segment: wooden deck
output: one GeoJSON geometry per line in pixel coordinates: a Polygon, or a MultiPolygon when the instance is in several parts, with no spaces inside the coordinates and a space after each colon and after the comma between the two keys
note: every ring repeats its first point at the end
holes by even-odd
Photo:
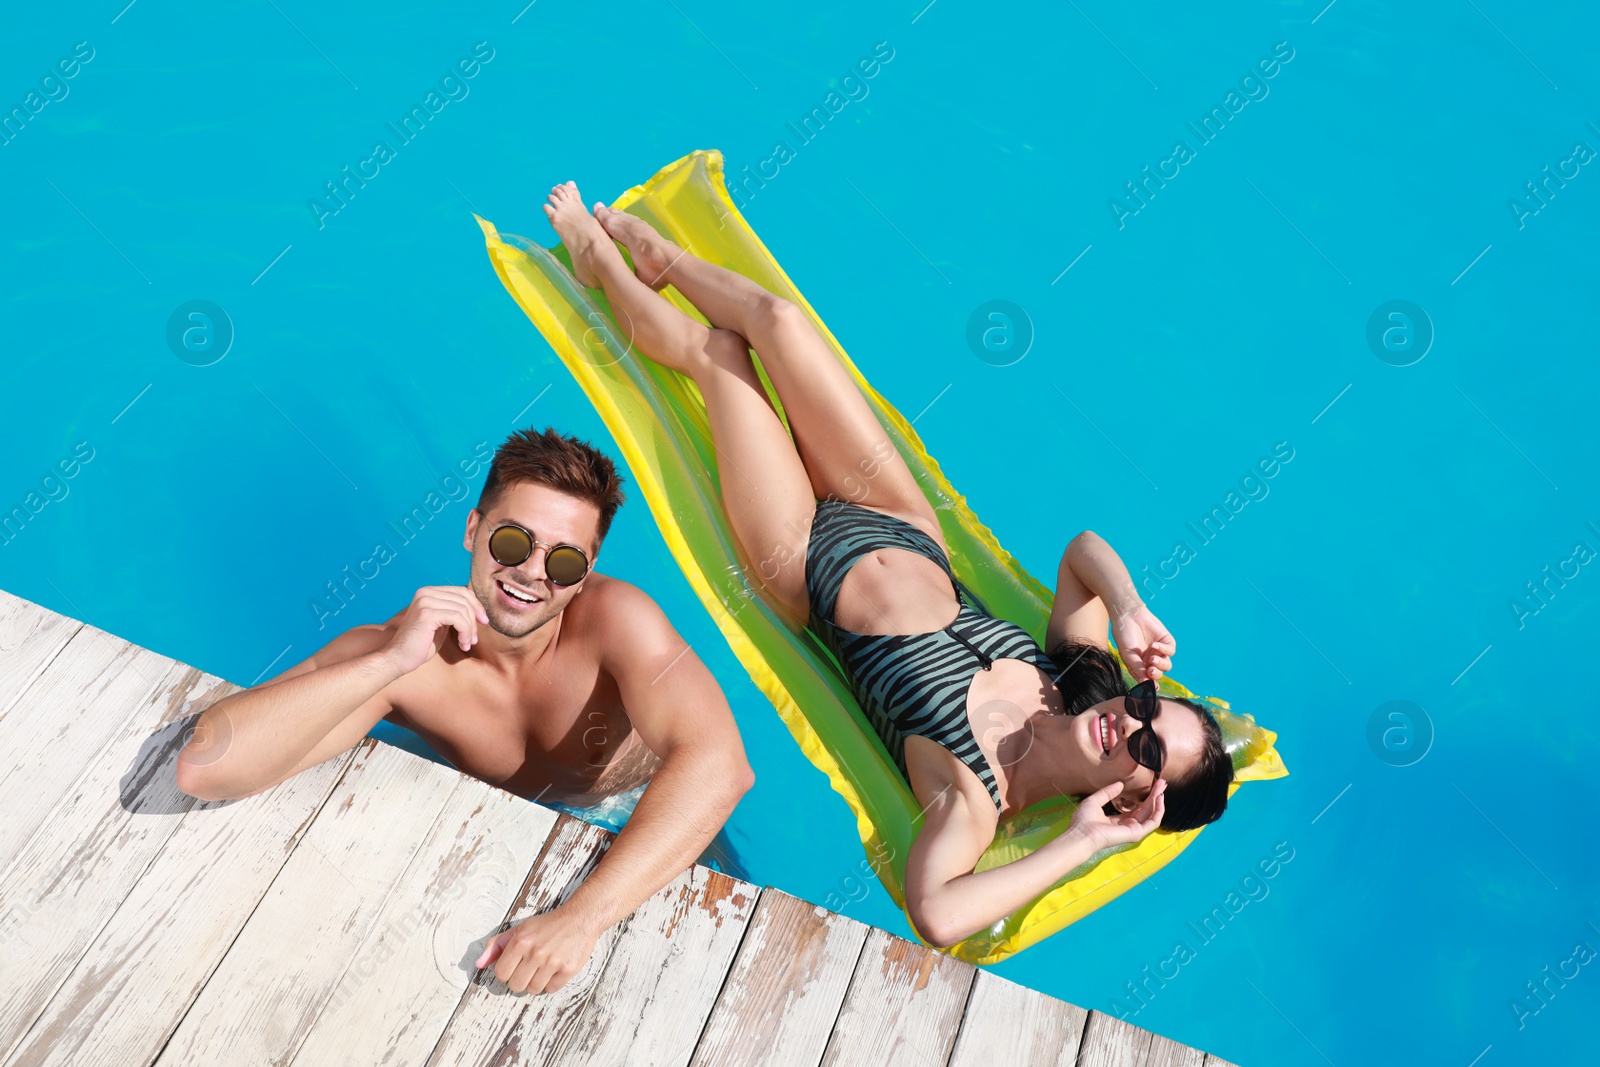
{"type": "Polygon", "coordinates": [[[1027,1064],[1228,1067],[1221,1061],[1101,1014],[1075,1007],[770,888],[762,889],[698,865],[687,870],[601,939],[586,969],[553,995],[515,995],[472,964],[489,936],[562,901],[604,852],[613,835],[371,738],[261,795],[235,802],[199,802],[176,789],[173,765],[194,715],[235,686],[0,591],[0,1066],[198,1065],[730,1064],[963,1065],[1027,1064]]]}

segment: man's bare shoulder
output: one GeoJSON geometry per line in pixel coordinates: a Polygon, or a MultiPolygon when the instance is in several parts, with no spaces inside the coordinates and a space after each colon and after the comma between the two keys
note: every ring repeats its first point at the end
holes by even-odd
{"type": "Polygon", "coordinates": [[[580,601],[584,614],[584,629],[593,634],[606,646],[638,649],[682,641],[661,608],[649,594],[629,582],[594,572],[570,611],[580,601]]]}
{"type": "Polygon", "coordinates": [[[665,621],[665,615],[653,598],[642,589],[624,580],[596,572],[590,576],[580,598],[597,622],[611,623],[620,620],[624,622],[636,622],[647,615],[665,621]]]}
{"type": "MultiPolygon", "coordinates": [[[[640,588],[619,580],[610,580],[594,591],[594,625],[586,628],[585,643],[593,648],[600,671],[615,683],[620,702],[633,726],[651,752],[668,761],[674,751],[688,751],[697,746],[726,750],[743,758],[733,717],[719,684],[685,638],[679,635],[657,602],[640,588]]],[[[577,599],[592,595],[587,586],[577,599]]]]}

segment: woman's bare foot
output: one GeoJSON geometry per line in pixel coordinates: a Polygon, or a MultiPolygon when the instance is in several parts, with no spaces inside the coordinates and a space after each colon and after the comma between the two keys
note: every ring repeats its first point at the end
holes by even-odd
{"type": "Polygon", "coordinates": [[[552,188],[544,210],[572,259],[574,273],[580,283],[589,288],[599,288],[601,283],[594,269],[594,256],[609,252],[620,260],[620,255],[599,223],[585,208],[575,182],[570,181],[552,188]]]}
{"type": "Polygon", "coordinates": [[[617,211],[598,203],[594,206],[594,217],[609,236],[627,247],[632,258],[636,275],[653,289],[659,291],[671,282],[666,276],[669,269],[682,254],[682,250],[674,243],[657,233],[648,222],[625,212],[617,211]]]}

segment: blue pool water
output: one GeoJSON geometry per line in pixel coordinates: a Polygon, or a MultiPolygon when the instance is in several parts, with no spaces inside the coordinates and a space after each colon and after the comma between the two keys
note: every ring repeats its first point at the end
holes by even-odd
{"type": "MultiPolygon", "coordinates": [[[[1600,632],[1600,491],[1594,407],[1600,124],[1593,11],[1505,3],[1244,2],[1214,10],[1110,4],[827,3],[795,10],[694,0],[601,9],[562,0],[341,11],[296,0],[200,5],[116,1],[12,11],[0,43],[0,103],[13,116],[0,151],[6,222],[0,247],[0,507],[40,506],[0,544],[0,586],[243,685],[307,656],[345,626],[387,618],[421,585],[464,580],[461,527],[482,480],[450,480],[458,463],[522,425],[551,423],[611,447],[600,420],[492,273],[470,212],[550,244],[538,199],[560,179],[606,201],[693,148],[720,148],[745,186],[744,214],[865,372],[908,417],[978,512],[1034,574],[1049,577],[1067,538],[1091,527],[1118,549],[1179,641],[1173,675],[1276,729],[1290,778],[1243,787],[1226,817],[1153,881],[996,969],[1001,975],[1246,1064],[1534,1063],[1577,1055],[1600,1000],[1600,876],[1594,856],[1596,712],[1586,679],[1600,632]],[[338,613],[312,606],[435,492],[392,559],[338,613]],[[208,301],[231,343],[175,357],[168,321],[190,301],[208,301]],[[969,346],[969,319],[1002,299],[1031,345],[969,346]],[[310,207],[348,167],[371,176],[344,201],[310,207]],[[406,141],[391,129],[433,90],[437,109],[406,141]],[[1268,478],[1251,475],[1276,448],[1292,456],[1268,478]]],[[[602,564],[653,594],[727,688],[759,778],[728,832],[752,878],[906,935],[882,888],[862,885],[852,819],[730,656],[637,500],[620,514],[602,564]]]]}

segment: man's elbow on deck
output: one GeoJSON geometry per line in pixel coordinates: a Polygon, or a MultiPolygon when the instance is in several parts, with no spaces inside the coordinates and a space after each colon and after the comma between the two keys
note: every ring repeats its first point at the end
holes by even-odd
{"type": "Polygon", "coordinates": [[[203,774],[189,761],[184,758],[184,753],[180,752],[175,765],[175,774],[176,784],[179,791],[189,796],[202,801],[208,801],[220,799],[204,780],[203,774]]]}
{"type": "Polygon", "coordinates": [[[181,750],[175,765],[176,787],[183,793],[198,800],[208,802],[241,799],[254,795],[263,789],[246,790],[217,779],[214,774],[209,773],[206,765],[186,756],[188,749],[181,750]]]}
{"type": "Polygon", "coordinates": [[[179,752],[175,767],[176,786],[181,792],[198,800],[207,802],[231,799],[232,795],[219,786],[223,785],[208,776],[204,765],[198,764],[186,756],[188,749],[179,752]]]}

